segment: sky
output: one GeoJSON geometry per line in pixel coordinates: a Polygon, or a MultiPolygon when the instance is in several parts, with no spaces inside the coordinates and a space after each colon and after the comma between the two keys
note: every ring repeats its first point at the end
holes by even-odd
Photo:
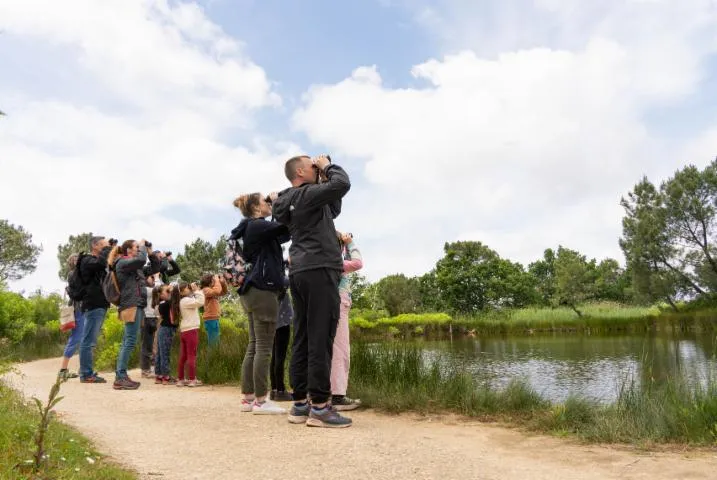
{"type": "Polygon", "coordinates": [[[36,272],[10,285],[16,291],[61,290],[56,247],[74,233],[91,232],[121,239],[146,238],[159,248],[177,251],[198,236],[211,241],[230,231],[241,219],[231,202],[238,194],[287,188],[282,165],[291,155],[329,153],[353,180],[336,228],[352,232],[364,256],[364,273],[371,281],[396,272],[414,276],[431,270],[442,255],[445,242],[476,239],[505,257],[526,265],[561,244],[594,258],[623,258],[618,244],[623,213],[618,201],[645,175],[657,184],[688,163],[704,167],[717,155],[717,2],[713,0],[481,0],[303,0],[207,0],[201,1],[139,0],[0,0],[0,109],[8,114],[0,119],[0,217],[25,227],[43,247],[36,272]]]}

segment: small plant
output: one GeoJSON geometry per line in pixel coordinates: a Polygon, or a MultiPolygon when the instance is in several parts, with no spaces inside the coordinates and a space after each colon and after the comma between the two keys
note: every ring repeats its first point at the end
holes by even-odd
{"type": "Polygon", "coordinates": [[[62,377],[58,376],[50,391],[47,404],[43,405],[41,401],[35,397],[32,397],[38,409],[40,416],[40,420],[35,437],[36,451],[34,455],[33,471],[36,473],[40,471],[43,462],[45,458],[45,450],[44,446],[45,436],[51,419],[50,414],[52,410],[64,397],[58,396],[61,384],[67,380],[62,377]]]}

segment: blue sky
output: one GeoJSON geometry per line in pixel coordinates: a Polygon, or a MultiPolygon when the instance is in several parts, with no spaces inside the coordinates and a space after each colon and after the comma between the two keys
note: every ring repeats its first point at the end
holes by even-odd
{"type": "Polygon", "coordinates": [[[36,273],[11,286],[17,290],[58,289],[56,245],[80,231],[104,232],[115,237],[146,237],[175,252],[198,235],[211,240],[230,230],[239,218],[230,201],[239,193],[283,189],[282,162],[296,153],[327,152],[350,172],[354,184],[337,225],[354,233],[367,261],[364,273],[372,280],[389,273],[421,274],[434,266],[446,241],[467,239],[483,241],[506,257],[528,264],[546,248],[563,244],[597,258],[622,258],[617,241],[620,234],[620,199],[644,173],[657,182],[688,162],[702,166],[714,158],[717,139],[717,14],[710,0],[663,1],[609,0],[600,3],[548,0],[374,0],[349,2],[265,0],[146,1],[28,0],[0,4],[0,103],[9,115],[0,120],[0,201],[4,205],[2,217],[27,227],[45,248],[36,273]]]}

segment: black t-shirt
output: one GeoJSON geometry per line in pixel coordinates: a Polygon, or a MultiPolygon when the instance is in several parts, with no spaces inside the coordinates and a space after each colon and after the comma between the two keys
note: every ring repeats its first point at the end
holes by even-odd
{"type": "Polygon", "coordinates": [[[163,326],[175,328],[178,326],[171,323],[171,303],[168,301],[162,301],[158,306],[159,313],[161,318],[161,322],[160,325],[163,326]]]}

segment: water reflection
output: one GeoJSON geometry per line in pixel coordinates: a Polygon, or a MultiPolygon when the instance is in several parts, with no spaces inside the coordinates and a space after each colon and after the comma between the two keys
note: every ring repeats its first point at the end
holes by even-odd
{"type": "Polygon", "coordinates": [[[564,401],[571,393],[607,403],[615,399],[622,384],[633,381],[641,388],[664,381],[668,377],[682,376],[692,383],[705,383],[717,366],[716,345],[714,334],[660,332],[643,335],[598,336],[592,335],[562,335],[464,339],[451,341],[422,341],[416,342],[423,348],[427,362],[440,358],[468,371],[477,378],[496,386],[505,386],[512,378],[524,378],[534,389],[553,401],[564,401]]]}

